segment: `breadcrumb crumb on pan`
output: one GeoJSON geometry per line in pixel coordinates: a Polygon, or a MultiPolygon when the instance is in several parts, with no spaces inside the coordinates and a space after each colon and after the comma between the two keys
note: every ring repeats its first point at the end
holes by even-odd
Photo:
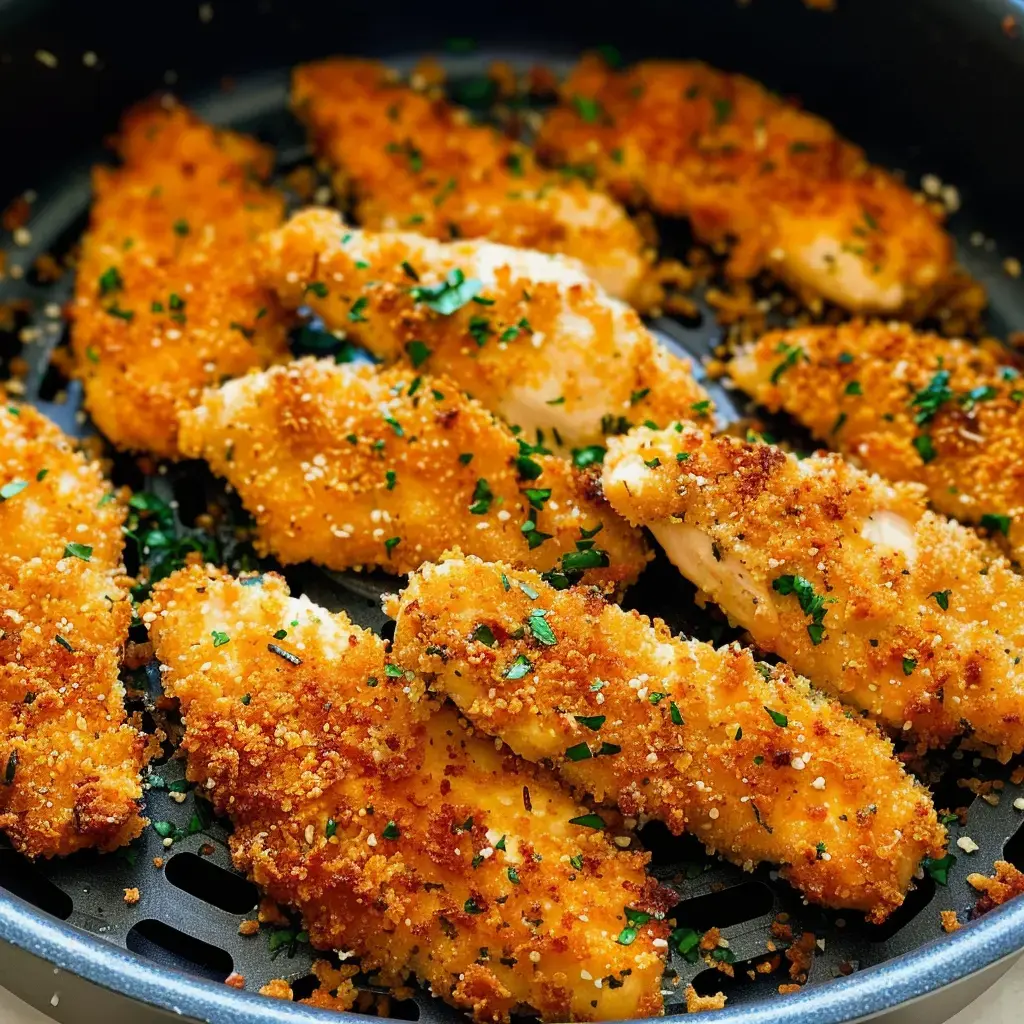
{"type": "Polygon", "coordinates": [[[317,151],[336,168],[337,191],[354,197],[358,223],[373,231],[407,230],[440,239],[483,238],[517,247],[573,256],[584,264],[588,273],[611,294],[630,300],[641,298],[653,253],[623,207],[608,195],[590,188],[582,181],[539,166],[531,150],[492,127],[472,123],[469,113],[432,94],[404,86],[394,72],[374,61],[337,59],[299,66],[293,73],[292,105],[310,129],[317,151]]]}
{"type": "Polygon", "coordinates": [[[779,98],[748,77],[724,73],[699,62],[646,61],[622,70],[611,69],[599,55],[583,57],[561,87],[561,103],[546,117],[537,146],[544,157],[566,165],[588,164],[611,194],[668,215],[688,217],[697,237],[712,244],[735,239],[727,269],[734,278],[748,278],[767,268],[810,296],[822,296],[852,311],[922,314],[953,271],[952,246],[938,215],[892,175],[868,163],[862,151],[836,134],[828,123],[779,98]]]}
{"type": "Polygon", "coordinates": [[[980,873],[973,873],[967,876],[967,882],[981,894],[976,902],[974,909],[974,916],[983,914],[1024,893],[1024,875],[1011,863],[997,860],[994,864],[994,875],[990,877],[980,873]]]}
{"type": "Polygon", "coordinates": [[[466,558],[422,567],[388,609],[397,620],[393,657],[404,668],[420,673],[435,689],[451,698],[474,725],[530,760],[551,762],[565,781],[618,806],[627,815],[659,818],[675,833],[692,832],[711,850],[749,869],[761,861],[783,865],[780,873],[810,900],[827,906],[862,909],[872,921],[882,921],[901,903],[921,858],[943,849],[944,836],[927,791],[904,771],[889,743],[870,725],[847,717],[839,704],[818,694],[786,668],[761,665],[737,645],[721,648],[673,637],[665,624],[606,603],[592,588],[553,589],[536,574],[466,558]],[[813,784],[820,776],[825,792],[813,784]]]}
{"type": "Polygon", "coordinates": [[[676,897],[645,875],[646,855],[618,850],[605,833],[572,822],[586,812],[551,775],[466,730],[453,710],[427,701],[416,675],[397,668],[378,637],[302,598],[292,598],[280,576],[237,578],[192,566],[157,584],[143,612],[163,668],[165,689],[182,703],[189,777],[234,824],[230,844],[235,864],[274,899],[300,910],[313,947],[354,951],[362,968],[393,988],[413,975],[439,996],[482,1021],[505,1021],[512,1009],[530,1007],[545,1020],[620,1020],[661,1014],[666,924],[661,919],[676,897]],[[579,984],[584,969],[602,983],[579,984]]]}
{"type": "Polygon", "coordinates": [[[712,416],[711,401],[693,377],[691,363],[663,348],[632,309],[607,296],[582,273],[575,261],[481,241],[445,243],[404,233],[376,233],[347,228],[333,211],[311,208],[298,213],[263,242],[262,277],[290,309],[308,304],[331,329],[340,330],[387,363],[399,362],[449,377],[531,440],[539,429],[550,446],[572,448],[602,443],[605,435],[645,421],[663,423],[682,416],[712,416]]]}
{"type": "Polygon", "coordinates": [[[147,105],[127,113],[117,142],[122,166],[94,168],[94,202],[78,268],[73,306],[72,347],[78,373],[85,385],[85,406],[100,429],[117,447],[177,457],[177,413],[197,401],[203,388],[287,355],[287,320],[272,293],[257,281],[255,239],[280,223],[284,213],[283,196],[261,184],[271,169],[272,152],[248,137],[209,127],[181,106],[147,105]]]}
{"type": "Polygon", "coordinates": [[[142,831],[140,771],[148,757],[146,739],[126,715],[119,663],[132,615],[122,557],[124,508],[111,492],[97,463],[88,461],[57,427],[30,406],[15,404],[0,391],[0,640],[0,826],[17,849],[29,856],[63,856],[85,848],[112,850],[129,842],[142,831]]]}
{"type": "Polygon", "coordinates": [[[914,330],[905,324],[855,321],[835,327],[816,327],[770,333],[737,354],[728,367],[732,377],[741,388],[772,411],[785,410],[831,448],[839,450],[865,468],[890,480],[922,483],[934,508],[953,518],[978,525],[1021,560],[1024,555],[1024,466],[1020,457],[1024,428],[1024,367],[1017,355],[993,341],[978,345],[914,330]]]}
{"type": "Polygon", "coordinates": [[[306,359],[232,381],[205,396],[198,408],[182,415],[181,444],[185,454],[202,457],[235,488],[257,522],[259,548],[290,564],[310,560],[335,570],[377,566],[395,574],[405,573],[453,548],[542,570],[563,571],[618,593],[635,581],[651,555],[641,533],[620,519],[602,499],[594,474],[576,468],[566,459],[536,452],[450,381],[400,367],[385,369],[306,359]]]}
{"type": "Polygon", "coordinates": [[[919,486],[890,484],[849,464],[837,455],[817,454],[802,460],[771,445],[723,436],[712,439],[693,426],[656,432],[641,428],[612,443],[602,477],[609,500],[631,523],[648,525],[676,566],[768,650],[774,651],[818,686],[924,746],[940,746],[965,733],[1004,761],[1024,748],[1024,670],[1017,662],[1024,636],[1024,582],[1002,555],[968,528],[928,510],[919,486]]]}

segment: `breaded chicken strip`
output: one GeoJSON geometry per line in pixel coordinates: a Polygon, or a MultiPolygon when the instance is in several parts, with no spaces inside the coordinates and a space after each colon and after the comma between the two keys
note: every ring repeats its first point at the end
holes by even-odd
{"type": "Polygon", "coordinates": [[[11,404],[0,389],[0,752],[0,825],[17,849],[30,856],[65,855],[89,846],[108,851],[131,841],[142,829],[140,772],[146,759],[144,738],[126,716],[118,665],[132,615],[121,557],[124,509],[114,498],[96,463],[87,461],[57,427],[29,406],[11,404]]]}
{"type": "Polygon", "coordinates": [[[641,297],[641,283],[651,264],[652,253],[624,209],[609,196],[592,190],[580,179],[538,167],[531,150],[489,126],[473,124],[467,111],[403,85],[396,73],[374,61],[337,59],[297,67],[293,74],[292,104],[310,129],[317,151],[337,169],[337,191],[353,195],[358,223],[370,230],[406,230],[441,239],[484,238],[513,246],[575,256],[586,266],[588,273],[612,294],[626,300],[641,297]]]}
{"type": "Polygon", "coordinates": [[[793,415],[818,438],[866,468],[890,480],[922,482],[933,505],[947,516],[980,525],[1007,545],[1017,560],[1024,561],[1024,392],[1019,359],[994,342],[981,346],[914,331],[908,325],[853,322],[838,326],[773,332],[737,354],[729,370],[740,387],[774,412],[781,409],[793,415]]]}
{"type": "Polygon", "coordinates": [[[286,320],[273,295],[256,280],[253,240],[261,233],[280,224],[283,214],[283,197],[259,183],[271,170],[272,152],[247,137],[209,127],[182,107],[139,107],[126,116],[117,147],[124,163],[118,168],[96,167],[93,176],[95,199],[77,273],[72,344],[78,371],[85,383],[85,405],[99,428],[116,446],[176,458],[177,413],[194,403],[204,387],[278,359],[287,354],[286,320]]]}
{"type": "Polygon", "coordinates": [[[583,275],[571,261],[483,242],[442,243],[408,234],[370,233],[346,228],[337,213],[311,208],[296,215],[264,242],[263,275],[288,307],[310,305],[332,329],[340,329],[386,362],[402,361],[448,377],[530,437],[543,430],[549,443],[574,447],[602,443],[605,435],[647,420],[662,424],[683,416],[709,415],[711,402],[693,378],[689,362],[668,352],[657,342],[634,311],[606,295],[583,275]]]}
{"type": "Polygon", "coordinates": [[[644,875],[645,855],[620,852],[604,834],[572,822],[586,813],[551,776],[464,730],[453,711],[422,698],[423,684],[391,663],[381,639],[303,598],[290,597],[283,579],[272,574],[240,580],[192,566],[157,584],[144,614],[164,673],[165,691],[181,700],[189,776],[235,826],[230,842],[235,864],[277,901],[300,909],[313,946],[354,952],[385,986],[398,986],[411,974],[453,1005],[470,1010],[478,1021],[503,1021],[516,1008],[533,1008],[545,1021],[623,1019],[660,1014],[665,924],[647,915],[664,914],[675,897],[644,875]]]}
{"type": "Polygon", "coordinates": [[[610,511],[591,473],[578,470],[566,459],[537,453],[446,379],[422,376],[401,367],[386,369],[306,359],[229,382],[206,394],[200,407],[182,416],[181,445],[185,454],[205,458],[236,490],[257,521],[260,549],[290,563],[312,560],[332,569],[378,566],[392,573],[405,573],[453,548],[538,569],[563,571],[618,593],[635,581],[650,556],[642,535],[610,511]]]}
{"type": "Polygon", "coordinates": [[[711,850],[750,869],[761,860],[782,865],[782,874],[810,900],[829,906],[863,910],[872,921],[881,921],[900,904],[922,856],[942,849],[944,836],[927,792],[904,772],[887,741],[783,667],[760,666],[738,644],[717,650],[704,642],[675,639],[664,624],[607,603],[585,586],[557,592],[535,574],[468,559],[423,566],[389,610],[397,619],[394,658],[403,668],[423,673],[436,689],[451,697],[473,723],[530,760],[551,760],[564,779],[600,800],[617,801],[624,813],[660,818],[674,833],[693,832],[711,850]]]}
{"type": "Polygon", "coordinates": [[[997,552],[965,527],[927,510],[921,488],[905,484],[891,485],[849,465],[836,455],[819,455],[800,460],[772,446],[724,437],[710,439],[695,428],[654,432],[642,428],[612,444],[604,474],[604,488],[615,507],[632,522],[648,526],[680,570],[768,650],[775,651],[816,684],[885,723],[892,731],[910,733],[926,745],[941,745],[966,732],[976,743],[990,744],[1001,761],[1024,750],[1024,668],[1018,664],[1024,640],[1024,581],[997,552]]]}
{"type": "Polygon", "coordinates": [[[538,143],[541,153],[562,163],[590,165],[617,197],[646,204],[663,214],[688,217],[697,236],[707,242],[736,241],[727,270],[736,278],[749,278],[765,267],[802,289],[855,311],[905,311],[927,306],[933,290],[952,274],[952,246],[937,217],[890,174],[867,163],[862,151],[837,135],[828,122],[799,110],[748,78],[724,73],[697,62],[644,62],[623,71],[611,70],[599,56],[585,56],[562,87],[562,104],[547,117],[538,143]]]}

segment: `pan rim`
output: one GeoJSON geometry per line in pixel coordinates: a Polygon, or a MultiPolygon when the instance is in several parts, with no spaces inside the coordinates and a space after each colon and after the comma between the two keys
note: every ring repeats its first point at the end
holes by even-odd
{"type": "MultiPolygon", "coordinates": [[[[135,1001],[211,1024],[226,1024],[242,1019],[255,1024],[317,1024],[328,1019],[354,1024],[365,1024],[365,1016],[286,1003],[162,967],[42,912],[13,894],[0,893],[0,939],[77,977],[135,1001]]],[[[969,923],[952,935],[943,935],[911,951],[848,976],[809,986],[778,1001],[760,1000],[714,1012],[718,1024],[804,1024],[810,1013],[818,1024],[841,1024],[864,1019],[942,990],[1024,950],[1024,900],[1014,900],[969,923]]],[[[682,1022],[685,1013],[662,1018],[682,1022]]]]}

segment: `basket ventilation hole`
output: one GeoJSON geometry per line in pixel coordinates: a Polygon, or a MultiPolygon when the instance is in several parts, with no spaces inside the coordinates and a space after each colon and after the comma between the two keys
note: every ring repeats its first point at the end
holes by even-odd
{"type": "Polygon", "coordinates": [[[670,865],[679,869],[682,877],[672,876],[672,883],[680,884],[685,880],[691,880],[700,876],[708,862],[703,845],[693,835],[674,836],[663,822],[651,820],[640,829],[639,836],[645,849],[651,853],[651,864],[655,866],[670,865]]]}
{"type": "Polygon", "coordinates": [[[166,865],[165,876],[171,884],[205,902],[232,914],[246,914],[256,906],[258,899],[257,889],[250,882],[193,853],[184,852],[174,856],[166,865]]]}
{"type": "Polygon", "coordinates": [[[1024,870],[1024,825],[1021,825],[1006,842],[1003,849],[1003,859],[1008,861],[1020,870],[1024,870]]]}
{"type": "Polygon", "coordinates": [[[233,961],[230,953],[201,940],[187,935],[160,921],[149,919],[138,923],[129,932],[126,938],[126,945],[129,950],[164,967],[174,968],[183,972],[216,981],[222,981],[233,971],[233,961]]]}
{"type": "Polygon", "coordinates": [[[69,919],[73,909],[72,899],[40,873],[29,861],[13,850],[0,850],[0,886],[41,910],[63,920],[69,919]]]}
{"type": "Polygon", "coordinates": [[[712,927],[724,928],[761,917],[773,911],[775,897],[766,884],[756,881],[749,881],[722,890],[685,900],[672,909],[669,916],[675,918],[678,925],[702,932],[712,927]]]}

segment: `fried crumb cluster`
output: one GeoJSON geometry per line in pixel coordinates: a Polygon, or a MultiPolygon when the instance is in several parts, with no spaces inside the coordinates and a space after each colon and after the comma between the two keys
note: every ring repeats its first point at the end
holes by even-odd
{"type": "Polygon", "coordinates": [[[862,909],[870,920],[881,921],[899,905],[922,856],[944,850],[944,836],[927,792],[892,756],[892,747],[872,726],[850,717],[787,669],[756,663],[747,650],[676,639],[664,624],[606,603],[587,587],[556,591],[537,575],[468,558],[422,567],[387,609],[397,621],[393,656],[403,668],[415,671],[453,701],[474,725],[532,761],[552,762],[566,781],[631,815],[662,819],[673,833],[691,832],[711,850],[749,870],[762,861],[783,865],[781,875],[816,904],[862,909]]]}
{"type": "Polygon", "coordinates": [[[255,239],[283,217],[283,197],[261,183],[271,169],[273,153],[250,138],[207,126],[179,105],[138,107],[125,116],[118,142],[121,167],[97,167],[93,173],[94,201],[78,267],[73,307],[72,345],[77,373],[85,383],[85,406],[96,424],[117,447],[177,457],[177,413],[196,401],[203,387],[282,358],[287,352],[286,319],[273,295],[257,281],[255,239]]]}
{"type": "Polygon", "coordinates": [[[0,651],[0,825],[17,849],[31,857],[63,856],[85,848],[111,850],[132,841],[142,830],[140,772],[148,756],[146,739],[126,713],[118,665],[132,615],[122,557],[124,508],[104,479],[98,463],[86,459],[57,427],[30,406],[15,404],[0,390],[0,651]]]}
{"type": "Polygon", "coordinates": [[[973,873],[967,876],[967,882],[981,894],[975,903],[974,915],[978,916],[1004,904],[1009,900],[1024,894],[1024,875],[1011,863],[997,860],[994,864],[994,875],[990,877],[980,873],[973,873]]]}

